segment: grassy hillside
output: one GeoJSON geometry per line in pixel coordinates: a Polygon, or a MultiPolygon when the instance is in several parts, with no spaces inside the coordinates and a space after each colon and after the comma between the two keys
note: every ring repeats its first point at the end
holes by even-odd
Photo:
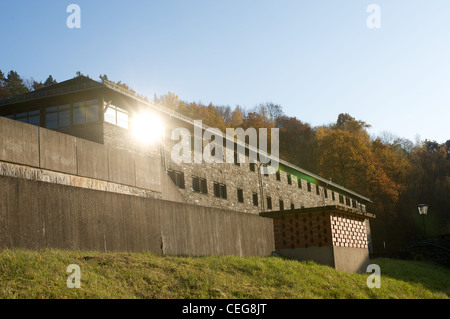
{"type": "Polygon", "coordinates": [[[160,299],[187,298],[253,298],[257,299],[314,298],[450,298],[450,269],[436,266],[422,262],[379,259],[370,262],[381,266],[381,289],[369,289],[366,284],[368,274],[353,274],[338,272],[331,268],[310,262],[301,262],[273,257],[233,257],[229,256],[201,257],[163,257],[150,254],[122,253],[77,252],[57,250],[45,250],[40,252],[19,250],[5,250],[0,253],[0,298],[156,298],[160,299]],[[66,269],[69,264],[78,264],[81,269],[81,289],[69,289],[66,284],[67,276],[66,269]]]}

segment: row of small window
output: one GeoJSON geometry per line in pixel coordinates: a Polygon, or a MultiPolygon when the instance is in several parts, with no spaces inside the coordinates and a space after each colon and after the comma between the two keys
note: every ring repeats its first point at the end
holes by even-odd
{"type": "MultiPolygon", "coordinates": [[[[68,126],[88,123],[99,121],[98,99],[85,101],[56,106],[46,107],[45,110],[45,121],[44,126],[49,129],[60,128],[68,126]]],[[[19,113],[6,116],[8,118],[38,126],[40,126],[41,122],[40,109],[27,112],[19,113]]]]}
{"type": "Polygon", "coordinates": [[[68,126],[96,122],[99,120],[99,108],[97,98],[92,100],[76,102],[71,104],[67,104],[56,106],[46,107],[45,114],[45,127],[50,129],[57,128],[67,127],[68,126]]]}
{"type": "MultiPolygon", "coordinates": [[[[207,187],[207,183],[206,179],[201,178],[197,177],[192,177],[192,190],[199,193],[206,194],[208,193],[207,187]]],[[[173,182],[176,184],[178,188],[185,189],[185,182],[184,173],[172,170],[168,170],[168,173],[173,182]]],[[[226,185],[214,182],[213,184],[214,192],[214,196],[220,198],[227,199],[227,189],[226,185]]],[[[351,199],[340,194],[339,195],[339,203],[344,204],[344,203],[348,206],[352,206],[353,208],[357,208],[357,204],[356,200],[351,199]]],[[[243,190],[238,188],[237,191],[237,196],[238,202],[243,203],[244,199],[243,190]]],[[[253,193],[252,198],[254,206],[258,206],[258,197],[257,193],[253,193]]],[[[267,208],[272,210],[272,202],[271,197],[267,197],[267,208]]],[[[280,210],[284,210],[284,202],[280,198],[279,204],[280,210]]],[[[328,190],[324,188],[324,194],[325,198],[328,198],[328,190]]],[[[331,193],[333,201],[337,200],[336,199],[334,190],[331,193]]],[[[316,185],[316,193],[320,195],[320,190],[318,185],[316,185]]],[[[311,191],[311,183],[307,182],[308,191],[311,191]]],[[[291,210],[295,207],[291,204],[291,210]]]]}
{"type": "Polygon", "coordinates": [[[30,124],[38,126],[40,126],[40,110],[34,110],[36,111],[32,111],[14,114],[4,116],[7,118],[13,119],[21,122],[30,124]]]}

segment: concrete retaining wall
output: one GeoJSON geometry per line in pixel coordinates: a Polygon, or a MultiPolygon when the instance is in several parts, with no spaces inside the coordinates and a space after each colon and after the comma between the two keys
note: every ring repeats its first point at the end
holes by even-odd
{"type": "Polygon", "coordinates": [[[72,136],[5,118],[0,116],[0,161],[28,166],[71,175],[78,176],[136,187],[156,192],[162,192],[161,179],[161,160],[155,153],[141,154],[110,146],[99,144],[72,136]]]}
{"type": "Polygon", "coordinates": [[[0,117],[0,160],[2,161],[11,162],[38,167],[39,165],[39,128],[31,125],[26,125],[20,122],[0,117]]]}
{"type": "Polygon", "coordinates": [[[0,249],[11,248],[39,249],[52,248],[79,250],[148,252],[159,254],[182,255],[210,255],[269,256],[274,249],[273,225],[271,219],[248,214],[155,199],[127,195],[9,177],[0,176],[0,249]]]}

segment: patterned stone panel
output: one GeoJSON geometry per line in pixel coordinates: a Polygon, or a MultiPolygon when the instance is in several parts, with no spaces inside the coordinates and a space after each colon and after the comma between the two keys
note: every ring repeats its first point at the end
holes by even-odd
{"type": "Polygon", "coordinates": [[[320,213],[318,214],[295,214],[278,216],[273,219],[274,225],[275,245],[276,249],[299,248],[330,246],[332,245],[332,238],[330,218],[329,213],[320,213]]]}
{"type": "Polygon", "coordinates": [[[364,218],[352,217],[342,214],[337,213],[333,213],[330,218],[331,224],[333,245],[339,247],[364,248],[368,248],[368,241],[365,222],[364,218]]]}

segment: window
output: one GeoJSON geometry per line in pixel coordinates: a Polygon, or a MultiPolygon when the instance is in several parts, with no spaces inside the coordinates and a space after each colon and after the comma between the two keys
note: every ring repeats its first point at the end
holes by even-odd
{"type": "Polygon", "coordinates": [[[40,110],[34,110],[36,111],[32,111],[15,114],[4,116],[11,119],[14,119],[21,122],[30,124],[38,126],[40,126],[40,110]]]}
{"type": "Polygon", "coordinates": [[[256,169],[255,168],[256,164],[255,166],[255,163],[250,163],[249,166],[250,166],[250,170],[254,172],[255,172],[256,169]]]}
{"type": "Polygon", "coordinates": [[[192,188],[194,192],[200,192],[200,182],[198,177],[193,177],[192,180],[192,188]]]}
{"type": "Polygon", "coordinates": [[[72,125],[76,125],[88,123],[95,122],[99,120],[99,115],[98,102],[97,98],[92,100],[86,101],[76,102],[72,104],[65,104],[63,105],[46,107],[45,112],[45,127],[49,129],[66,127],[72,125]]]}
{"type": "Polygon", "coordinates": [[[123,112],[118,109],[117,112],[117,126],[127,129],[128,129],[128,114],[124,112],[123,112]]]}
{"type": "Polygon", "coordinates": [[[244,203],[244,201],[243,190],[238,188],[237,190],[237,194],[238,202],[243,203],[244,203]]]}
{"type": "Polygon", "coordinates": [[[335,198],[335,194],[333,190],[332,193],[332,200],[335,201],[336,199],[335,198]]]}
{"type": "Polygon", "coordinates": [[[74,125],[83,124],[86,122],[86,111],[85,102],[78,102],[73,104],[73,123],[74,125]]]}
{"type": "Polygon", "coordinates": [[[65,105],[55,106],[46,108],[46,123],[45,128],[59,128],[68,126],[72,125],[72,112],[70,103],[65,105]]]}
{"type": "Polygon", "coordinates": [[[253,193],[252,197],[253,201],[253,205],[256,206],[260,205],[258,203],[258,197],[257,193],[253,193]]]}
{"type": "Polygon", "coordinates": [[[172,170],[168,170],[168,174],[169,176],[176,185],[179,188],[184,189],[185,187],[184,174],[185,173],[172,170]]]}
{"type": "Polygon", "coordinates": [[[272,209],[272,202],[271,197],[267,197],[267,207],[268,209],[272,209]]]}
{"type": "Polygon", "coordinates": [[[295,204],[293,203],[292,202],[290,206],[291,210],[294,210],[295,208],[295,204]]]}
{"type": "Polygon", "coordinates": [[[214,196],[220,198],[227,199],[227,194],[226,185],[217,183],[214,183],[214,196]]]}
{"type": "Polygon", "coordinates": [[[276,179],[277,181],[281,181],[281,176],[280,171],[277,171],[276,174],[276,179]]]}
{"type": "Polygon", "coordinates": [[[110,105],[104,115],[105,121],[107,122],[123,128],[128,129],[128,112],[125,110],[118,107],[114,105],[110,105]]]}
{"type": "Polygon", "coordinates": [[[347,206],[351,206],[351,203],[350,198],[346,197],[346,204],[347,206]]]}
{"type": "Polygon", "coordinates": [[[195,177],[193,177],[192,180],[192,188],[194,192],[199,192],[205,194],[207,194],[207,187],[206,180],[201,178],[195,177]]]}
{"type": "Polygon", "coordinates": [[[279,210],[282,211],[284,210],[284,202],[281,198],[279,201],[279,210]]]}
{"type": "Polygon", "coordinates": [[[324,197],[327,198],[328,198],[328,193],[327,189],[324,188],[324,197]]]}
{"type": "Polygon", "coordinates": [[[58,113],[47,113],[46,116],[46,123],[45,127],[50,129],[57,128],[58,126],[58,113]]]}
{"type": "Polygon", "coordinates": [[[309,182],[307,182],[307,188],[308,192],[311,192],[311,183],[309,182]]]}
{"type": "MultiPolygon", "coordinates": [[[[63,127],[72,125],[71,124],[71,114],[70,105],[64,105],[58,107],[58,127],[63,127]]],[[[97,112],[98,114],[98,109],[97,112]]]]}
{"type": "Polygon", "coordinates": [[[356,200],[352,200],[352,206],[353,208],[357,208],[357,204],[356,200]]]}
{"type": "Polygon", "coordinates": [[[301,190],[302,186],[301,178],[299,178],[298,176],[297,180],[298,188],[300,188],[301,190]]]}
{"type": "Polygon", "coordinates": [[[343,195],[339,194],[339,203],[344,204],[344,199],[343,195]]]}
{"type": "Polygon", "coordinates": [[[96,99],[92,100],[90,100],[86,101],[86,123],[95,122],[99,120],[98,104],[98,100],[96,99]]]}
{"type": "Polygon", "coordinates": [[[207,186],[206,179],[200,179],[200,192],[204,194],[207,194],[208,193],[207,188],[207,186]]]}
{"type": "Polygon", "coordinates": [[[316,194],[319,195],[320,195],[320,189],[318,185],[316,185],[316,194]]]}
{"type": "Polygon", "coordinates": [[[34,125],[39,126],[40,124],[40,111],[38,110],[36,111],[32,111],[28,112],[28,123],[34,125]]]}
{"type": "Polygon", "coordinates": [[[290,174],[287,174],[287,176],[288,184],[291,185],[292,183],[292,179],[290,174]]]}
{"type": "Polygon", "coordinates": [[[176,185],[180,188],[184,189],[185,187],[184,177],[184,173],[178,172],[176,172],[176,185]]]}

